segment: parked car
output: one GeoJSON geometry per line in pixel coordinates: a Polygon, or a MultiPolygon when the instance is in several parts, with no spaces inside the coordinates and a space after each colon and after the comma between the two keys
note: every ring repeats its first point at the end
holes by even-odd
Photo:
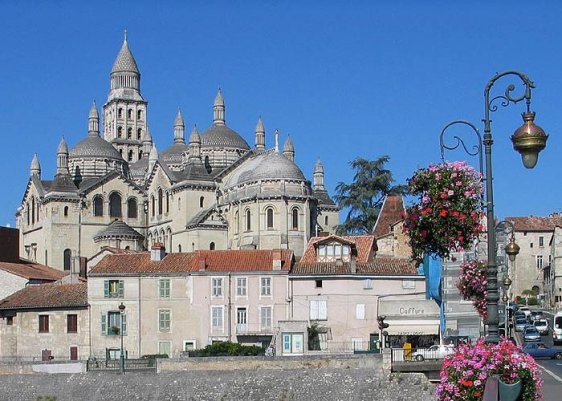
{"type": "Polygon", "coordinates": [[[542,310],[537,310],[535,311],[531,311],[530,317],[531,321],[535,321],[537,320],[544,319],[545,317],[542,310]]]}
{"type": "Polygon", "coordinates": [[[523,333],[523,337],[525,342],[541,341],[541,336],[537,329],[536,330],[535,326],[527,325],[524,330],[523,333]]]}
{"type": "Polygon", "coordinates": [[[562,343],[562,311],[559,311],[554,317],[553,322],[554,320],[553,327],[553,341],[555,345],[561,343],[562,343]]]}
{"type": "Polygon", "coordinates": [[[521,317],[515,319],[515,331],[522,332],[528,323],[526,319],[527,318],[521,317]]]}
{"type": "Polygon", "coordinates": [[[548,321],[545,319],[534,320],[534,325],[537,329],[541,335],[547,335],[549,331],[549,328],[548,321]]]}
{"type": "Polygon", "coordinates": [[[454,346],[450,345],[433,345],[426,349],[417,349],[412,355],[412,359],[416,361],[423,361],[427,359],[443,359],[445,356],[453,354],[455,350],[454,346]]]}
{"type": "Polygon", "coordinates": [[[558,360],[562,359],[562,349],[557,349],[548,347],[548,346],[541,342],[535,342],[531,343],[527,343],[523,346],[522,350],[535,358],[547,358],[558,359],[558,360]]]}

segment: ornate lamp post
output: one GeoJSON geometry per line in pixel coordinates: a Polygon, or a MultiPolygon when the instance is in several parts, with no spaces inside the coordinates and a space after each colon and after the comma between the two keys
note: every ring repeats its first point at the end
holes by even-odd
{"type": "MultiPolygon", "coordinates": [[[[444,149],[455,149],[461,146],[470,155],[480,154],[480,167],[482,172],[482,144],[484,144],[486,193],[485,207],[487,214],[487,252],[488,258],[487,271],[487,306],[488,316],[487,320],[486,341],[492,343],[499,343],[498,286],[498,274],[496,255],[497,245],[496,241],[493,193],[492,157],[491,153],[493,141],[492,137],[490,113],[498,110],[497,100],[502,108],[526,100],[526,111],[522,115],[524,123],[521,127],[517,129],[511,138],[514,149],[521,154],[523,163],[526,168],[532,168],[537,164],[539,152],[545,148],[548,137],[540,127],[534,124],[535,113],[530,111],[531,97],[531,90],[534,86],[533,82],[523,73],[516,71],[505,71],[494,76],[487,84],[484,91],[485,102],[484,129],[483,141],[475,124],[462,120],[455,121],[446,125],[441,134],[441,150],[442,158],[444,149]],[[443,138],[446,130],[457,123],[470,127],[478,137],[478,144],[471,153],[460,137],[455,136],[456,144],[452,146],[446,145],[443,138]],[[524,92],[519,96],[514,96],[515,85],[511,84],[507,86],[503,95],[490,98],[491,89],[497,81],[506,76],[511,76],[519,79],[524,86],[524,92]]],[[[506,248],[506,252],[512,262],[517,254],[512,235],[512,239],[506,248]]]]}
{"type": "Polygon", "coordinates": [[[122,301],[121,303],[118,307],[118,308],[120,312],[120,338],[121,342],[120,353],[120,363],[121,371],[124,375],[125,371],[125,358],[124,354],[123,337],[123,317],[126,306],[124,305],[122,301]]]}

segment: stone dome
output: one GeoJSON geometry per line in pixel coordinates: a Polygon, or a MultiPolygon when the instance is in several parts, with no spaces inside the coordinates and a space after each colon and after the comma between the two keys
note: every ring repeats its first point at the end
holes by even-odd
{"type": "Polygon", "coordinates": [[[162,152],[160,155],[160,160],[167,164],[180,164],[182,161],[182,153],[189,151],[189,146],[184,143],[178,142],[173,144],[162,152]]]}
{"type": "Polygon", "coordinates": [[[77,158],[89,158],[93,157],[98,158],[104,158],[122,161],[124,161],[119,152],[108,142],[96,135],[90,135],[77,144],[70,150],[69,155],[70,159],[77,158]]]}
{"type": "Polygon", "coordinates": [[[233,173],[229,180],[228,185],[230,187],[259,180],[282,180],[280,179],[306,181],[306,178],[300,169],[295,163],[276,151],[270,151],[261,153],[246,161],[233,173]]]}
{"type": "Polygon", "coordinates": [[[213,125],[201,135],[201,144],[203,148],[208,147],[230,148],[250,150],[250,148],[246,141],[236,132],[225,125],[213,125]]]}
{"type": "Polygon", "coordinates": [[[143,239],[143,236],[124,222],[120,220],[115,220],[106,227],[101,230],[93,237],[96,242],[105,239],[113,239],[111,238],[122,239],[139,240],[143,239]]]}

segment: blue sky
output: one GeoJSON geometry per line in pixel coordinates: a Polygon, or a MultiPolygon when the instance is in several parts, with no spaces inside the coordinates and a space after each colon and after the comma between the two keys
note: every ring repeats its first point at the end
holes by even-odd
{"type": "MultiPolygon", "coordinates": [[[[310,180],[317,157],[324,161],[327,185],[332,194],[337,183],[353,179],[348,162],[357,157],[373,159],[387,154],[397,183],[404,183],[414,170],[439,160],[439,133],[444,125],[454,119],[468,119],[480,127],[484,112],[483,90],[487,81],[497,72],[514,69],[527,73],[536,83],[531,107],[537,112],[536,122],[551,136],[535,170],[525,170],[509,139],[521,122],[522,103],[492,114],[494,185],[497,216],[542,215],[562,211],[562,187],[559,183],[561,137],[562,5],[555,1],[469,1],[465,2],[423,1],[231,1],[179,2],[117,1],[75,2],[65,1],[37,2],[0,0],[0,134],[2,139],[0,225],[15,225],[15,214],[27,182],[33,152],[38,152],[44,179],[52,179],[56,165],[56,147],[63,134],[71,148],[87,134],[87,116],[93,98],[101,107],[108,95],[110,69],[122,43],[123,30],[128,29],[129,44],[142,73],[142,93],[149,102],[149,126],[159,151],[171,145],[173,138],[173,123],[178,105],[182,110],[189,131],[195,122],[201,131],[211,125],[213,100],[219,85],[225,97],[227,124],[253,145],[255,124],[260,114],[264,120],[268,148],[273,146],[273,129],[280,129],[282,143],[289,133],[294,141],[297,163],[310,180]]],[[[449,160],[467,159],[462,153],[447,153],[449,160]]],[[[501,92],[510,82],[505,80],[496,85],[501,92]]]]}

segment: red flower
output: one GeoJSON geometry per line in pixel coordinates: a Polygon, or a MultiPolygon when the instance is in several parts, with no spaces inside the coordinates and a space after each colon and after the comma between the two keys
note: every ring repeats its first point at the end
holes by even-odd
{"type": "Polygon", "coordinates": [[[439,214],[442,217],[446,217],[448,214],[448,210],[444,209],[442,209],[439,214]]]}

